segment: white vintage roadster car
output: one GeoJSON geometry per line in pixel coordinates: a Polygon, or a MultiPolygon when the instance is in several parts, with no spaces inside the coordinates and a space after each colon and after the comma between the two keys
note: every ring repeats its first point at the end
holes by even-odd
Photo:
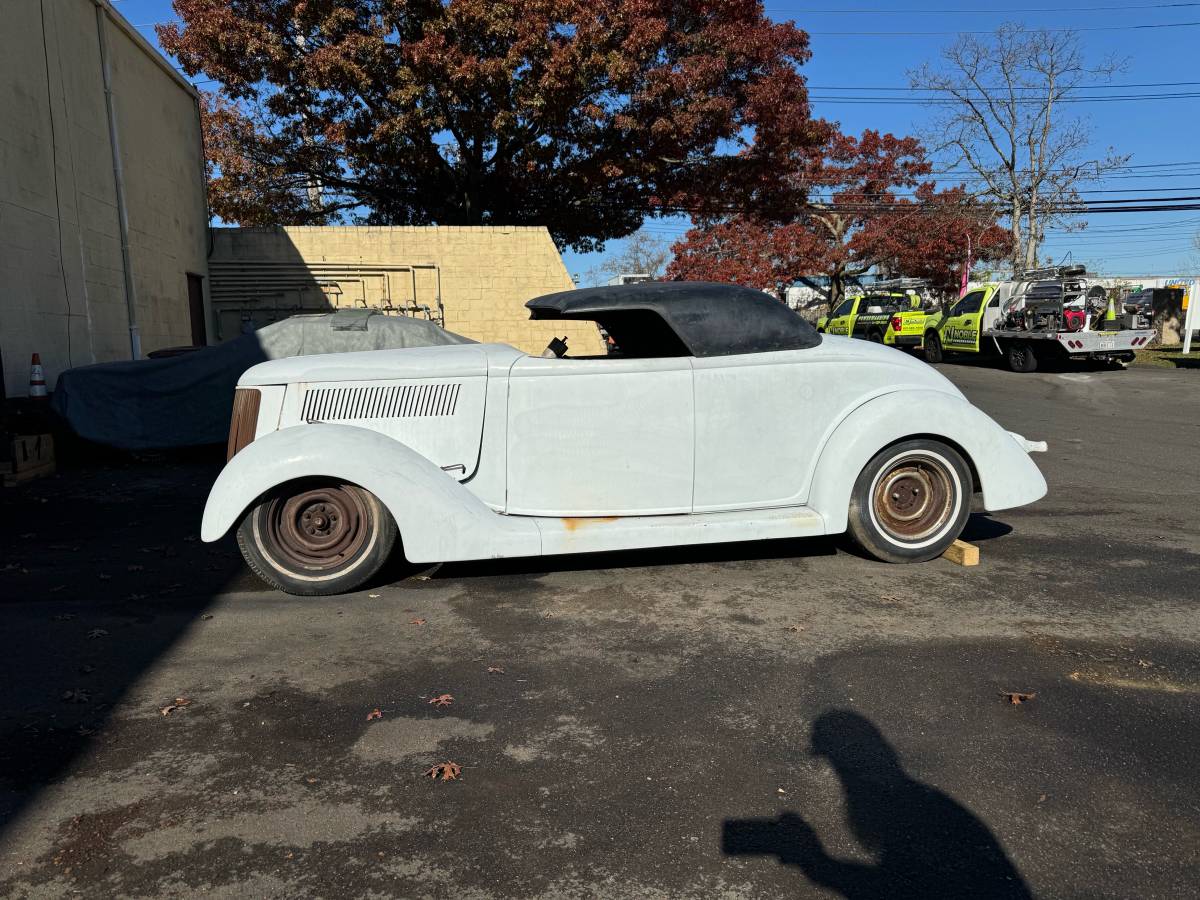
{"type": "Polygon", "coordinates": [[[278,359],[251,368],[239,380],[229,442],[229,461],[210,492],[201,528],[204,541],[216,541],[234,527],[247,564],[268,583],[295,594],[328,594],[352,590],[377,573],[398,542],[410,563],[426,563],[849,533],[869,555],[894,563],[936,558],[962,532],[975,491],[988,511],[1029,504],[1046,494],[1046,482],[1028,454],[1032,444],[1000,427],[931,367],[891,348],[820,334],[787,307],[757,290],[708,283],[652,283],[561,292],[528,302],[533,319],[594,320],[616,343],[608,356],[571,358],[556,339],[553,352],[537,358],[502,344],[471,344],[278,359]]]}

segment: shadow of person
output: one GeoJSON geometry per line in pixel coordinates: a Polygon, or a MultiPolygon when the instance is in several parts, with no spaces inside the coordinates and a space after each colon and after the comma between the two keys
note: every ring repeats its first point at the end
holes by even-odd
{"type": "Polygon", "coordinates": [[[773,855],[782,863],[799,868],[812,882],[851,898],[1031,898],[1029,889],[986,825],[951,797],[906,775],[895,751],[870,720],[850,711],[835,710],[822,714],[812,726],[811,754],[826,758],[838,775],[845,793],[848,823],[857,840],[876,857],[872,864],[831,857],[804,818],[789,811],[772,820],[728,820],[724,823],[722,849],[726,855],[773,855]]]}

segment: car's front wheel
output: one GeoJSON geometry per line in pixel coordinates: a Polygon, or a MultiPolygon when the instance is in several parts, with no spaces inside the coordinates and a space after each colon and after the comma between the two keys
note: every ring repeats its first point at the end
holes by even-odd
{"type": "Polygon", "coordinates": [[[956,450],[940,442],[928,439],[915,439],[896,444],[878,453],[861,472],[854,486],[849,509],[849,531],[856,543],[870,555],[884,562],[900,563],[924,561],[940,556],[959,536],[970,514],[970,499],[973,487],[971,472],[966,462],[956,450]]]}
{"type": "Polygon", "coordinates": [[[288,593],[308,596],[337,594],[354,590],[376,574],[388,559],[398,534],[392,515],[373,494],[355,485],[340,482],[307,480],[284,485],[265,496],[246,513],[237,531],[238,546],[251,569],[267,583],[288,593]]]}

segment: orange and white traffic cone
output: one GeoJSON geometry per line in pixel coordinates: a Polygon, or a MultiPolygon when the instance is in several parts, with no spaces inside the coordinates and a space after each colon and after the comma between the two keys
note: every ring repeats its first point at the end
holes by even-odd
{"type": "Polygon", "coordinates": [[[47,398],[47,391],[42,364],[38,353],[32,353],[31,368],[29,387],[29,397],[32,399],[43,398],[47,398]]]}

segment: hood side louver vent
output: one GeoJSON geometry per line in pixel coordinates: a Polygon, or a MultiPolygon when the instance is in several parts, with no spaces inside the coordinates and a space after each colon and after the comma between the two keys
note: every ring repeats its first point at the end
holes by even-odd
{"type": "Polygon", "coordinates": [[[307,389],[303,401],[302,418],[308,422],[393,418],[452,416],[456,409],[461,383],[449,384],[396,385],[388,386],[324,388],[307,389]]]}

